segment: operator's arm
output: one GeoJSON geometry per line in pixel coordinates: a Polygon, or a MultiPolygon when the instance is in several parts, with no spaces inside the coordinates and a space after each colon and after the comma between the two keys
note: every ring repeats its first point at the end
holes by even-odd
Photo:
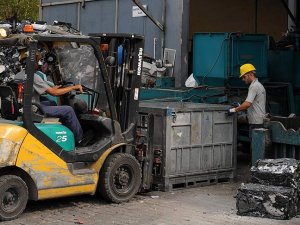
{"type": "Polygon", "coordinates": [[[51,87],[50,87],[45,91],[49,94],[53,96],[59,96],[65,94],[74,90],[77,90],[81,92],[79,93],[83,93],[83,90],[81,85],[73,85],[75,86],[70,86],[61,88],[57,88],[57,86],[51,87]]]}

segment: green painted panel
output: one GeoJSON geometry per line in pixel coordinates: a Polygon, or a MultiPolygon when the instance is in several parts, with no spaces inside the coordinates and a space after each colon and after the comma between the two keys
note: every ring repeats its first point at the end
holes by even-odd
{"type": "Polygon", "coordinates": [[[75,143],[74,136],[70,129],[69,130],[66,126],[59,124],[45,124],[39,123],[41,124],[35,124],[37,128],[43,132],[60,146],[62,147],[64,151],[73,151],[75,148],[75,143]]]}

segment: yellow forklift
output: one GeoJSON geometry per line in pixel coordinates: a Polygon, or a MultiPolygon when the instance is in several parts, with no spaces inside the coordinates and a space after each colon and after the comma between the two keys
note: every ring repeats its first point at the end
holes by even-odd
{"type": "Polygon", "coordinates": [[[94,195],[98,193],[106,200],[117,203],[125,202],[131,199],[140,189],[142,185],[142,173],[141,164],[135,156],[136,113],[138,109],[141,63],[143,52],[144,40],[142,36],[130,35],[116,37],[108,40],[105,34],[96,36],[41,34],[33,34],[27,35],[21,34],[0,39],[0,50],[15,48],[14,53],[19,59],[18,63],[20,67],[11,78],[5,72],[10,66],[5,66],[4,70],[0,71],[1,82],[0,91],[1,107],[0,130],[0,217],[1,221],[16,219],[24,210],[28,200],[39,200],[86,194],[94,195]],[[71,105],[76,112],[84,132],[93,135],[84,146],[76,146],[73,133],[57,118],[48,118],[37,105],[32,103],[34,77],[37,51],[42,55],[42,64],[48,67],[47,79],[57,85],[72,85],[79,82],[84,88],[84,93],[69,93],[58,98],[52,99],[57,105],[66,104],[71,105]],[[122,49],[122,53],[117,55],[107,47],[111,40],[117,40],[122,49]],[[119,73],[113,77],[109,77],[108,69],[118,71],[119,67],[119,73]],[[125,54],[130,62],[122,62],[122,58],[125,54]],[[78,99],[77,109],[74,103],[74,99],[78,99]],[[25,58],[24,63],[20,60],[25,58]]]}

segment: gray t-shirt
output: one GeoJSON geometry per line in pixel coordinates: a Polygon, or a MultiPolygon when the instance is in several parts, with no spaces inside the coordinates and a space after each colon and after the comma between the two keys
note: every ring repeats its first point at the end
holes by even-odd
{"type": "Polygon", "coordinates": [[[266,93],[265,89],[262,84],[257,80],[259,79],[255,79],[251,84],[249,87],[248,94],[246,101],[252,103],[250,107],[248,108],[247,113],[248,120],[249,124],[263,124],[263,120],[265,117],[266,113],[265,109],[266,103],[266,93]]]}
{"type": "Polygon", "coordinates": [[[47,83],[47,82],[43,80],[40,76],[35,73],[34,76],[34,80],[33,87],[34,89],[32,101],[35,102],[40,102],[40,95],[44,94],[49,87],[50,89],[50,87],[47,83]]]}

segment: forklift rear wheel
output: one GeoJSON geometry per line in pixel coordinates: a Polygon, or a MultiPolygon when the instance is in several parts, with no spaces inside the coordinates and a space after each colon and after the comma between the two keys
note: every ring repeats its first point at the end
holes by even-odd
{"type": "Polygon", "coordinates": [[[131,199],[138,191],[140,187],[141,183],[141,168],[139,162],[132,155],[125,153],[117,153],[108,157],[103,166],[101,170],[99,184],[99,192],[101,196],[107,200],[112,202],[117,203],[125,202],[131,199]]]}
{"type": "Polygon", "coordinates": [[[28,189],[26,184],[20,177],[13,175],[5,175],[0,177],[0,220],[3,221],[11,220],[17,218],[24,210],[26,206],[28,199],[28,189]]]}

